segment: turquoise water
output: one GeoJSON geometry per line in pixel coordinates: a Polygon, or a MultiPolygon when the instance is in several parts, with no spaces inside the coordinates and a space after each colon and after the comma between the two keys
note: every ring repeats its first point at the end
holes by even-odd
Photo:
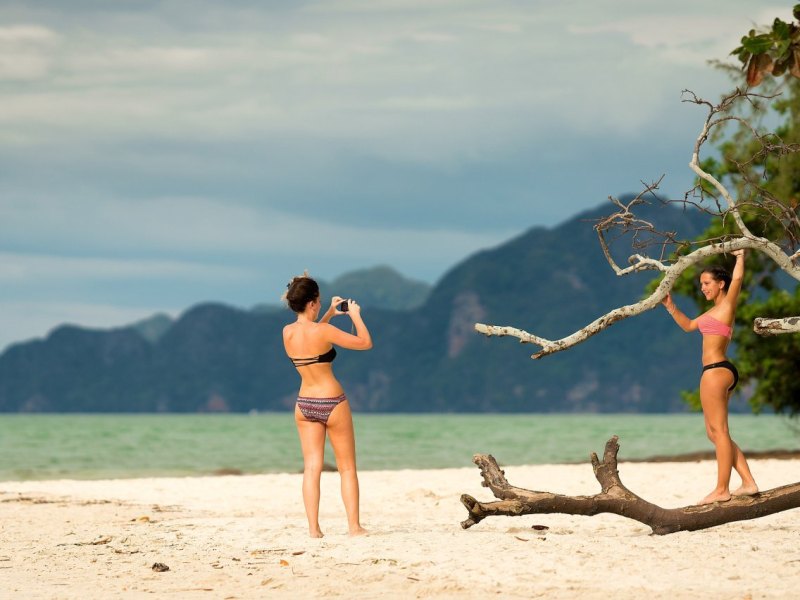
{"type": "MultiPolygon", "coordinates": [[[[267,414],[251,415],[0,415],[0,481],[66,478],[81,479],[200,475],[231,468],[245,473],[299,472],[303,465],[292,414],[267,414]]],[[[474,453],[492,453],[501,464],[524,464],[588,461],[589,452],[602,452],[605,441],[613,434],[620,435],[620,460],[710,450],[700,414],[659,415],[355,415],[359,469],[388,469],[469,467],[474,453]]],[[[800,449],[800,436],[785,418],[772,415],[731,415],[731,433],[743,450],[800,449]]],[[[326,450],[326,462],[334,463],[330,449],[326,450]]]]}

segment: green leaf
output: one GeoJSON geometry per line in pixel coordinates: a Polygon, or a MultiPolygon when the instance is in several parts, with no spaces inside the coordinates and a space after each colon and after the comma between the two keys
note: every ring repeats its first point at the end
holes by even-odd
{"type": "Polygon", "coordinates": [[[772,37],[766,34],[756,36],[747,38],[743,43],[743,45],[747,51],[754,55],[761,54],[769,51],[773,46],[773,42],[772,37]]]}
{"type": "Polygon", "coordinates": [[[793,14],[794,18],[800,20],[800,4],[796,4],[793,8],[793,14]]]}
{"type": "Polygon", "coordinates": [[[790,29],[789,24],[785,22],[778,18],[774,20],[772,31],[778,38],[783,39],[789,39],[790,33],[790,29]]]}
{"type": "Polygon", "coordinates": [[[791,40],[787,39],[780,41],[776,43],[775,50],[775,58],[778,59],[784,58],[787,53],[789,49],[791,44],[791,40]]]}
{"type": "Polygon", "coordinates": [[[751,55],[743,46],[739,46],[729,54],[736,56],[744,65],[750,60],[751,55]]]}

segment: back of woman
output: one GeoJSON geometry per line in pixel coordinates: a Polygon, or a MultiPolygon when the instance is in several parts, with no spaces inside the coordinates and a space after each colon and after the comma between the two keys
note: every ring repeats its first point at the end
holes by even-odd
{"type": "Polygon", "coordinates": [[[332,346],[317,323],[301,323],[297,322],[284,327],[284,343],[286,351],[297,368],[301,378],[300,396],[323,396],[327,394],[341,394],[343,390],[333,374],[332,362],[319,362],[318,357],[324,356],[331,351],[332,346]]]}
{"type": "Polygon", "coordinates": [[[306,274],[290,281],[285,298],[287,303],[297,316],[296,321],[284,327],[283,338],[286,353],[301,377],[301,384],[295,408],[295,418],[304,459],[303,498],[311,537],[323,537],[318,519],[320,495],[320,480],[323,464],[326,435],[330,439],[341,478],[342,495],[347,515],[350,536],[367,533],[360,525],[358,480],[356,471],[355,438],[349,402],[333,371],[333,362],[338,354],[334,346],[352,350],[369,350],[372,346],[371,336],[361,317],[359,304],[334,295],[326,312],[320,317],[321,303],[318,284],[306,274]],[[331,317],[349,314],[355,329],[355,334],[348,333],[330,324],[331,317]]]}

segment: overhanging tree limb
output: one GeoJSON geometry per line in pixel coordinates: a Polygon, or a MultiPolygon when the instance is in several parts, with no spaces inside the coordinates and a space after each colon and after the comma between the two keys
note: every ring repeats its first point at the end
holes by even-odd
{"type": "MultiPolygon", "coordinates": [[[[762,238],[751,239],[742,237],[718,244],[709,245],[698,249],[687,255],[680,258],[670,266],[661,263],[664,278],[652,294],[639,302],[614,309],[568,336],[557,340],[550,340],[511,326],[498,326],[479,323],[475,325],[475,330],[487,336],[510,336],[518,338],[522,343],[532,343],[543,347],[540,351],[533,354],[531,358],[538,359],[544,356],[565,350],[582,342],[619,321],[642,313],[658,306],[684,271],[701,261],[711,256],[730,252],[739,249],[750,249],[759,251],[771,257],[775,256],[779,260],[781,256],[788,258],[778,246],[762,238]]],[[[782,269],[800,282],[800,267],[794,265],[782,269]]],[[[774,319],[775,322],[786,322],[786,327],[798,317],[791,317],[784,319],[774,319]]],[[[771,331],[775,333],[793,331],[786,328],[780,329],[773,324],[771,331]]]]}
{"type": "MultiPolygon", "coordinates": [[[[700,179],[710,184],[725,201],[719,215],[733,219],[739,234],[735,236],[727,236],[714,240],[707,240],[707,244],[679,257],[671,265],[664,257],[666,247],[681,244],[672,232],[660,232],[650,223],[635,217],[634,207],[644,202],[643,195],[654,193],[660,181],[646,186],[644,191],[626,205],[611,197],[618,211],[595,224],[603,254],[618,277],[644,270],[656,270],[663,273],[663,278],[653,293],[639,302],[614,309],[564,338],[551,340],[512,326],[501,326],[478,323],[474,329],[488,336],[512,336],[524,343],[539,345],[542,349],[531,356],[535,359],[565,350],[584,341],[620,320],[638,315],[657,306],[667,295],[680,275],[689,268],[706,258],[740,249],[749,249],[762,253],[793,278],[800,281],[800,250],[793,248],[791,255],[773,241],[753,234],[745,223],[741,213],[742,202],[735,200],[723,184],[702,168],[699,161],[700,149],[714,128],[732,120],[743,122],[741,118],[722,114],[730,111],[735,102],[743,99],[749,101],[754,96],[761,98],[765,97],[737,89],[716,105],[701,99],[689,92],[689,101],[699,105],[707,106],[709,111],[694,146],[690,167],[700,179]],[[629,258],[630,267],[622,268],[614,261],[605,238],[606,232],[617,227],[636,236],[644,232],[662,238],[660,259],[651,258],[638,253],[629,258]]],[[[758,320],[754,326],[755,333],[772,335],[797,331],[796,327],[800,317],[788,317],[781,319],[771,319],[768,324],[758,320]]],[[[800,147],[777,146],[754,131],[762,143],[762,150],[780,147],[780,152],[798,152],[800,147]]],[[[779,202],[767,195],[761,199],[768,209],[779,202]]]]}

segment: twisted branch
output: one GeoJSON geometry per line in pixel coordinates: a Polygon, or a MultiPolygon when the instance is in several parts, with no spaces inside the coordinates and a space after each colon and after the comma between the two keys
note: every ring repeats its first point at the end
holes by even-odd
{"type": "MultiPolygon", "coordinates": [[[[793,266],[788,256],[775,244],[763,238],[736,238],[729,241],[700,248],[687,255],[680,258],[671,266],[662,265],[664,277],[653,293],[639,302],[614,309],[566,337],[556,340],[550,340],[511,326],[498,326],[479,323],[475,324],[475,330],[489,337],[500,337],[509,336],[518,338],[521,343],[531,343],[541,346],[541,350],[533,354],[530,358],[537,359],[562,351],[581,343],[617,322],[642,313],[657,307],[666,296],[680,275],[695,264],[711,256],[731,252],[738,249],[752,249],[762,252],[784,267],[782,269],[800,282],[800,266],[793,266]]],[[[773,334],[794,331],[785,327],[781,328],[773,325],[769,331],[773,334]]],[[[773,321],[786,322],[787,327],[792,320],[799,317],[789,317],[784,319],[773,319],[773,321]]],[[[756,333],[763,333],[757,327],[756,333]]]]}
{"type": "MultiPolygon", "coordinates": [[[[687,269],[706,258],[740,249],[751,249],[766,255],[783,271],[800,282],[800,249],[789,255],[776,243],[752,233],[743,220],[741,210],[745,204],[734,199],[722,183],[701,168],[699,161],[700,149],[714,128],[719,127],[729,121],[738,121],[751,126],[738,116],[717,116],[730,111],[736,100],[743,99],[752,102],[752,97],[769,98],[738,89],[716,105],[701,99],[689,91],[685,91],[690,97],[687,101],[708,107],[709,111],[700,133],[695,142],[690,167],[701,179],[711,184],[724,200],[726,209],[718,205],[718,215],[732,217],[740,232],[739,236],[727,236],[705,241],[705,245],[676,259],[671,265],[665,258],[668,248],[687,249],[692,243],[678,240],[674,232],[659,232],[653,224],[634,215],[634,207],[646,202],[645,195],[654,197],[662,178],[651,184],[646,184],[642,192],[626,204],[612,197],[610,201],[617,206],[618,211],[598,221],[595,225],[600,245],[607,262],[618,276],[646,270],[655,270],[663,273],[663,279],[652,294],[639,302],[614,309],[564,338],[550,340],[512,326],[501,326],[476,323],[475,330],[487,336],[509,336],[518,338],[521,343],[530,343],[540,346],[541,350],[531,355],[534,359],[565,350],[582,342],[617,322],[640,314],[657,306],[667,295],[680,275],[687,269]],[[633,254],[628,260],[630,266],[622,269],[613,259],[606,236],[613,230],[634,234],[634,248],[660,244],[660,259],[651,258],[640,253],[633,254]]],[[[753,330],[758,334],[769,335],[796,331],[800,317],[789,317],[782,319],[756,319],[753,330]]],[[[762,189],[761,200],[774,208],[789,234],[799,217],[762,189]]],[[[762,152],[795,152],[800,150],[798,145],[775,145],[750,127],[762,144],[762,152]]],[[[687,195],[682,202],[692,204],[687,195]]]]}
{"type": "Polygon", "coordinates": [[[491,516],[518,516],[530,514],[565,514],[591,516],[602,513],[610,513],[633,519],[651,527],[654,534],[663,535],[680,531],[693,531],[735,521],[748,520],[791,509],[800,507],[800,482],[773,489],[751,496],[734,497],[728,502],[671,509],[665,509],[643,499],[625,487],[620,478],[617,459],[619,448],[618,437],[614,436],[606,443],[602,462],[593,452],[591,460],[595,476],[601,487],[601,493],[589,496],[569,496],[547,492],[533,491],[513,486],[506,480],[505,475],[491,455],[475,455],[473,461],[480,467],[483,487],[488,487],[499,501],[481,502],[466,493],[460,497],[469,515],[460,525],[466,529],[491,516]]]}

